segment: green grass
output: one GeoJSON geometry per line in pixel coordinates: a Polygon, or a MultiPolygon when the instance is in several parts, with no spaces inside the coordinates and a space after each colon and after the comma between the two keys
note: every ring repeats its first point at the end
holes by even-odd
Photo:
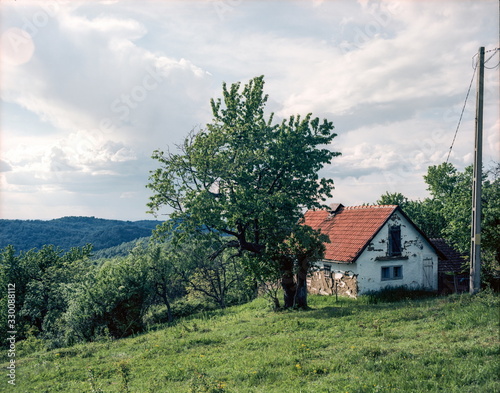
{"type": "Polygon", "coordinates": [[[310,296],[311,311],[271,312],[263,299],[222,311],[205,313],[180,321],[176,325],[127,339],[91,343],[57,350],[32,352],[36,343],[19,344],[15,389],[8,385],[6,375],[0,383],[0,391],[40,393],[49,392],[180,392],[285,392],[289,393],[310,392],[438,392],[483,393],[500,391],[499,342],[499,297],[487,293],[472,297],[465,295],[387,303],[369,304],[368,299],[352,300],[310,296]]]}

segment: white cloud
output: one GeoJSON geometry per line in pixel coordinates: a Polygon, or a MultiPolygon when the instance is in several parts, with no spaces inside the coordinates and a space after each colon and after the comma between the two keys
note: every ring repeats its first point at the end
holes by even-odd
{"type": "Polygon", "coordinates": [[[12,170],[12,168],[10,164],[2,160],[0,160],[0,172],[7,172],[12,170]]]}
{"type": "MultiPolygon", "coordinates": [[[[332,120],[339,135],[332,147],[344,154],[323,171],[337,182],[336,194],[345,204],[375,201],[386,189],[395,188],[409,196],[426,194],[422,176],[428,165],[440,164],[446,158],[472,72],[471,58],[481,44],[491,50],[497,43],[497,4],[493,1],[396,2],[392,1],[228,2],[222,11],[214,2],[58,2],[50,9],[31,2],[24,9],[14,2],[4,7],[5,32],[15,27],[29,32],[30,40],[18,60],[2,66],[1,95],[6,105],[2,110],[3,121],[2,167],[12,169],[2,173],[1,185],[12,217],[38,218],[41,210],[47,219],[70,211],[115,218],[144,217],[148,171],[157,165],[148,158],[153,150],[178,143],[189,130],[210,120],[209,98],[220,95],[220,82],[246,81],[256,75],[266,75],[266,92],[270,94],[269,108],[281,116],[310,113],[332,120]],[[49,203],[48,209],[32,208],[49,203]]],[[[485,117],[485,161],[498,158],[500,143],[498,135],[498,71],[486,72],[485,117]]],[[[474,114],[473,91],[450,160],[461,168],[470,162],[474,114]]],[[[11,51],[11,61],[17,54],[11,51]]]]}

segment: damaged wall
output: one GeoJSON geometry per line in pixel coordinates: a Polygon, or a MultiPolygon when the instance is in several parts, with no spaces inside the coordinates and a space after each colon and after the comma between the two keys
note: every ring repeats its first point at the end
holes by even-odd
{"type": "Polygon", "coordinates": [[[308,279],[307,284],[309,293],[313,294],[328,295],[334,295],[347,296],[352,298],[356,298],[358,293],[357,274],[350,272],[331,272],[320,270],[312,273],[308,279]]]}
{"type": "Polygon", "coordinates": [[[378,291],[390,287],[406,286],[407,288],[438,290],[437,274],[438,264],[436,252],[432,247],[407,219],[402,214],[394,213],[388,221],[374,237],[355,263],[356,267],[356,273],[359,273],[358,283],[359,289],[358,293],[362,294],[372,291],[378,291]],[[388,251],[389,247],[389,228],[394,225],[400,226],[401,244],[401,256],[391,256],[388,251]],[[380,272],[383,267],[400,266],[402,274],[398,279],[383,279],[380,272]]]}
{"type": "MultiPolygon", "coordinates": [[[[355,298],[359,295],[392,287],[404,286],[410,289],[419,289],[438,290],[438,258],[434,248],[402,214],[394,213],[367,244],[354,262],[347,263],[342,261],[325,260],[314,263],[318,271],[313,272],[308,281],[308,288],[310,293],[324,295],[341,295],[355,298]],[[398,252],[395,252],[389,241],[399,244],[396,248],[398,252]],[[396,236],[392,227],[398,227],[396,236]],[[396,243],[395,239],[399,239],[396,243]]],[[[336,239],[329,239],[333,244],[336,239]]]]}

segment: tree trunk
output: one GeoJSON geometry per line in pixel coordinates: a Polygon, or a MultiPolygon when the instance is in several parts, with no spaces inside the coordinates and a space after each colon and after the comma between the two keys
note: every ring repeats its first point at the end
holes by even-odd
{"type": "Polygon", "coordinates": [[[285,271],[282,277],[282,287],[284,291],[284,307],[289,308],[294,307],[295,298],[297,289],[294,279],[293,272],[291,271],[285,271]]]}
{"type": "Polygon", "coordinates": [[[306,258],[299,262],[297,277],[297,286],[294,304],[295,307],[303,308],[307,308],[307,276],[309,264],[306,258]]]}
{"type": "Polygon", "coordinates": [[[272,298],[274,305],[274,310],[276,311],[280,309],[280,304],[279,299],[275,296],[272,297],[272,298]]]}
{"type": "Polygon", "coordinates": [[[173,317],[173,316],[170,303],[167,300],[166,304],[167,308],[167,320],[168,322],[172,322],[174,318],[173,317]]]}
{"type": "Polygon", "coordinates": [[[297,276],[297,288],[294,301],[294,306],[296,307],[303,308],[307,308],[307,285],[306,278],[301,276],[300,272],[297,276]]]}
{"type": "Polygon", "coordinates": [[[166,292],[165,288],[163,288],[163,290],[161,294],[162,299],[167,308],[167,318],[168,322],[172,322],[174,318],[173,317],[173,316],[170,303],[167,295],[166,292]]]}

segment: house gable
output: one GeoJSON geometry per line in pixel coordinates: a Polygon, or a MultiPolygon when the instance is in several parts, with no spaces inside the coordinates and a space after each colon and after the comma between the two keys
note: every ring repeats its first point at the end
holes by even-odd
{"type": "MultiPolygon", "coordinates": [[[[437,250],[427,237],[423,234],[397,205],[386,205],[384,206],[362,206],[347,208],[342,207],[333,212],[321,211],[306,212],[305,223],[329,236],[331,243],[326,243],[325,259],[318,265],[326,269],[320,275],[332,278],[331,285],[336,290],[343,282],[341,277],[355,277],[359,287],[356,292],[360,294],[372,291],[377,291],[389,286],[404,286],[437,290],[437,250]],[[337,278],[342,281],[334,283],[337,278]]],[[[327,292],[320,288],[319,292],[327,292]]]]}
{"type": "Polygon", "coordinates": [[[397,209],[390,218],[377,233],[356,261],[356,272],[358,276],[359,293],[365,293],[371,291],[377,291],[388,287],[405,286],[409,288],[424,288],[437,291],[437,276],[438,260],[436,251],[430,242],[401,211],[397,209]],[[391,241],[396,232],[399,236],[399,252],[391,252],[391,241]]]}

